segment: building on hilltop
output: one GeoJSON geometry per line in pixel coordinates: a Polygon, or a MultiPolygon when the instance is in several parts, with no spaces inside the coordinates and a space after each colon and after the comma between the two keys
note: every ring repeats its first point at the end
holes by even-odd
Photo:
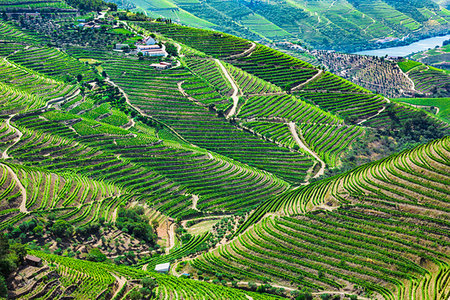
{"type": "Polygon", "coordinates": [[[137,45],[137,53],[141,52],[143,55],[144,56],[158,57],[159,56],[165,56],[168,54],[162,49],[161,49],[159,45],[137,45]]]}
{"type": "Polygon", "coordinates": [[[148,37],[144,38],[143,42],[147,45],[155,45],[157,43],[155,39],[151,37],[148,37]]]}

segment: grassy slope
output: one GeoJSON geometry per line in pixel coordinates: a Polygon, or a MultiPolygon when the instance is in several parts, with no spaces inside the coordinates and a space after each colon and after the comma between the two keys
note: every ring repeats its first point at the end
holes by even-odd
{"type": "Polygon", "coordinates": [[[262,280],[260,270],[268,270],[264,274],[288,286],[295,284],[310,285],[313,289],[340,290],[349,283],[359,285],[383,295],[385,299],[413,299],[415,295],[423,294],[427,299],[444,299],[448,293],[448,248],[449,240],[445,233],[450,224],[441,220],[447,220],[450,212],[446,206],[449,199],[447,187],[450,179],[446,171],[449,163],[449,138],[447,137],[374,163],[363,166],[341,175],[288,193],[280,198],[276,198],[268,205],[261,206],[269,215],[237,237],[229,244],[193,260],[192,264],[203,271],[214,269],[217,259],[229,262],[228,272],[242,278],[262,280]],[[418,237],[413,229],[419,223],[423,224],[423,229],[428,232],[418,237]],[[442,282],[443,288],[439,288],[433,283],[425,283],[431,281],[442,282]],[[427,257],[418,264],[415,255],[427,257]],[[363,281],[355,273],[368,275],[363,281]],[[328,274],[317,276],[314,269],[328,274]],[[394,259],[387,262],[384,256],[394,259]],[[391,254],[399,250],[399,256],[391,254]],[[245,266],[245,273],[239,270],[245,266]],[[419,285],[410,286],[413,281],[419,285]],[[423,251],[420,255],[416,249],[423,251]]]}
{"type": "Polygon", "coordinates": [[[278,40],[288,38],[300,39],[314,46],[327,47],[337,47],[347,44],[362,45],[371,40],[376,40],[389,36],[402,37],[413,31],[420,30],[427,26],[436,26],[449,23],[445,10],[433,9],[418,6],[417,14],[415,17],[406,13],[401,12],[384,1],[379,0],[368,3],[357,3],[357,1],[331,1],[289,0],[276,6],[260,3],[255,6],[245,5],[234,0],[219,1],[211,0],[201,3],[196,0],[190,1],[168,0],[163,1],[149,0],[132,0],[138,7],[154,17],[162,16],[173,19],[179,19],[184,24],[204,28],[211,28],[214,22],[219,30],[225,30],[231,22],[242,26],[241,34],[245,35],[244,26],[255,33],[270,40],[278,40]],[[218,13],[228,20],[226,24],[222,24],[218,17],[218,13]]]}
{"type": "Polygon", "coordinates": [[[437,107],[439,108],[439,112],[437,116],[443,119],[447,122],[450,122],[450,98],[397,98],[399,99],[394,99],[394,100],[420,106],[432,106],[437,107]]]}

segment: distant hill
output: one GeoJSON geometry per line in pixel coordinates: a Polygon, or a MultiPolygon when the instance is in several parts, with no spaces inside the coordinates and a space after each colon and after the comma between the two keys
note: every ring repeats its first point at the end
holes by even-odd
{"type": "Polygon", "coordinates": [[[444,46],[431,49],[424,51],[411,55],[411,58],[417,61],[427,64],[431,65],[431,66],[447,70],[450,70],[450,41],[445,41],[444,46]]]}
{"type": "Polygon", "coordinates": [[[318,49],[353,50],[365,49],[371,47],[378,47],[387,41],[394,43],[402,43],[401,39],[406,36],[414,39],[439,32],[444,32],[448,30],[450,13],[442,1],[438,4],[430,0],[419,1],[415,0],[339,0],[335,1],[325,0],[266,0],[208,0],[204,1],[194,0],[190,1],[180,0],[129,0],[136,5],[135,11],[143,11],[149,16],[156,18],[169,18],[182,24],[196,27],[214,29],[234,34],[242,37],[269,42],[283,40],[297,40],[318,49]],[[389,37],[394,39],[384,40],[389,37]]]}

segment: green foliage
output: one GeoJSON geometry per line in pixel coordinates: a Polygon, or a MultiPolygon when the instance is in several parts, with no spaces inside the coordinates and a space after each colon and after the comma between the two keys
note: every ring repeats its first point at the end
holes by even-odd
{"type": "Polygon", "coordinates": [[[169,56],[177,57],[178,55],[178,50],[176,46],[172,43],[166,43],[165,46],[166,47],[165,49],[169,56]]]}
{"type": "Polygon", "coordinates": [[[67,3],[73,7],[77,8],[84,11],[100,11],[108,6],[104,1],[100,0],[67,0],[67,3]]]}
{"type": "Polygon", "coordinates": [[[50,230],[55,236],[63,238],[63,237],[68,238],[72,236],[74,232],[74,228],[73,225],[68,222],[64,220],[56,220],[50,228],[50,230]]]}
{"type": "Polygon", "coordinates": [[[103,253],[97,248],[93,248],[88,252],[87,259],[87,260],[95,262],[103,262],[107,260],[107,256],[103,253]]]}
{"type": "Polygon", "coordinates": [[[126,232],[127,232],[133,236],[146,242],[152,247],[156,245],[156,239],[157,237],[149,223],[148,217],[144,216],[144,209],[137,207],[128,209],[124,208],[119,208],[117,216],[116,225],[118,228],[126,232]]]}
{"type": "Polygon", "coordinates": [[[5,279],[9,277],[9,275],[15,271],[19,265],[23,263],[24,258],[27,254],[27,251],[24,245],[18,243],[10,244],[6,235],[2,231],[0,234],[0,297],[7,298],[8,294],[7,284],[5,279]]]}
{"type": "Polygon", "coordinates": [[[411,60],[403,60],[405,61],[398,62],[398,65],[403,72],[407,72],[416,67],[422,65],[420,62],[418,62],[411,60]]]}
{"type": "Polygon", "coordinates": [[[154,290],[157,286],[158,284],[156,280],[154,278],[146,277],[141,280],[142,288],[140,289],[140,293],[145,297],[152,297],[154,294],[154,290]]]}

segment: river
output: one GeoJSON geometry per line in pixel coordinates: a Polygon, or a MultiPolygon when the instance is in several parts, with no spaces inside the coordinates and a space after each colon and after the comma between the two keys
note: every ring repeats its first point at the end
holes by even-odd
{"type": "Polygon", "coordinates": [[[426,50],[430,48],[435,48],[435,46],[442,46],[444,41],[450,39],[450,34],[444,36],[439,36],[431,38],[424,39],[406,46],[393,47],[389,48],[372,50],[363,51],[355,53],[361,55],[380,56],[384,56],[386,55],[394,57],[404,57],[410,54],[421,51],[426,50]]]}

